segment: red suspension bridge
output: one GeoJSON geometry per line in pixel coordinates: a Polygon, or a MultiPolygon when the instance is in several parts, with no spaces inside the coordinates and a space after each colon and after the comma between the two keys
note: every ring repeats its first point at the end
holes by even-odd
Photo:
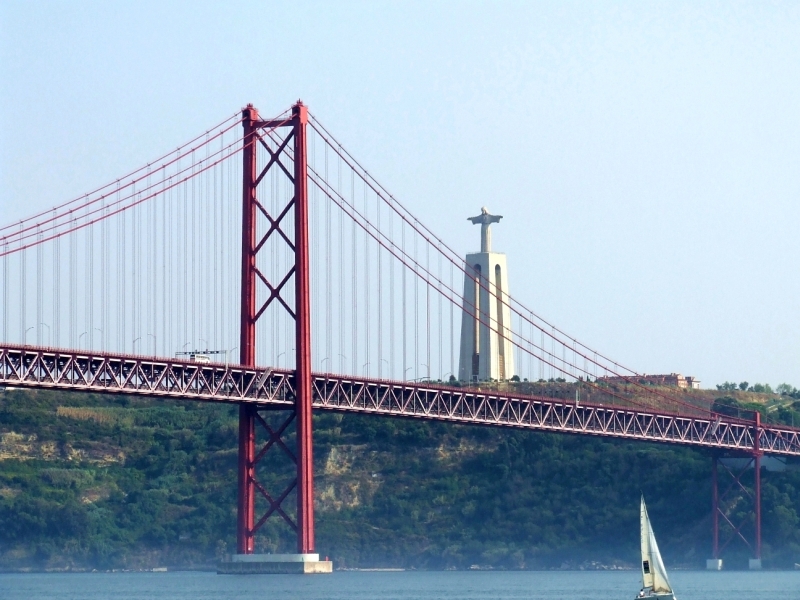
{"type": "Polygon", "coordinates": [[[256,552],[256,534],[268,518],[282,518],[297,534],[297,553],[315,553],[312,409],[511,427],[684,445],[707,449],[713,457],[713,558],[733,539],[743,540],[760,561],[760,463],[762,455],[800,456],[800,429],[720,414],[690,393],[645,385],[640,375],[578,341],[507,294],[496,294],[487,279],[478,277],[475,284],[510,310],[511,327],[499,326],[458,290],[469,270],[465,260],[391,195],[300,102],[283,114],[264,120],[252,105],[149,164],[86,195],[0,229],[2,269],[2,341],[0,345],[0,385],[237,403],[239,407],[239,457],[237,553],[244,556],[256,552]],[[489,331],[510,340],[518,373],[527,385],[504,382],[457,383],[456,341],[464,312],[489,331]],[[725,502],[732,488],[740,488],[742,474],[730,471],[732,486],[718,493],[718,457],[747,456],[754,465],[753,518],[732,523],[725,502]],[[258,467],[267,452],[278,451],[296,464],[296,477],[280,490],[268,490],[259,482],[258,467]],[[225,358],[213,363],[173,358],[191,352],[207,357],[211,348],[225,358]],[[291,425],[297,434],[294,450],[282,441],[291,425]],[[264,415],[277,410],[285,416],[276,427],[264,415]],[[259,430],[266,441],[257,447],[259,430]]]}

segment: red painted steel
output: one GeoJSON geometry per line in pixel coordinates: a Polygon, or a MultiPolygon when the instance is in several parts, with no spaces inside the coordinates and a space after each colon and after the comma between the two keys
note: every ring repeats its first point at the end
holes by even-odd
{"type": "MultiPolygon", "coordinates": [[[[502,390],[489,391],[417,382],[392,381],[325,374],[314,374],[312,395],[314,409],[506,427],[690,446],[729,453],[738,456],[752,456],[756,434],[761,454],[800,457],[800,428],[769,424],[756,429],[753,422],[718,414],[709,418],[622,406],[592,404],[550,397],[515,395],[502,390]]],[[[0,345],[0,386],[116,394],[133,396],[223,402],[248,402],[260,407],[293,409],[295,396],[294,372],[284,369],[218,364],[203,364],[182,360],[107,353],[90,354],[86,352],[15,345],[0,345]]]]}
{"type": "Polygon", "coordinates": [[[248,366],[255,366],[256,282],[256,257],[257,171],[256,154],[258,111],[252,105],[248,105],[242,112],[243,140],[243,167],[242,252],[240,336],[240,364],[248,366]]]}
{"type": "Polygon", "coordinates": [[[255,433],[254,420],[255,408],[252,404],[242,403],[239,407],[239,418],[238,477],[237,532],[237,553],[242,554],[250,554],[254,552],[254,534],[255,504],[254,490],[255,446],[255,433]]]}
{"type": "MultiPolygon", "coordinates": [[[[255,366],[256,300],[255,280],[256,276],[256,212],[257,208],[256,185],[257,176],[256,129],[259,116],[256,108],[249,104],[242,112],[243,140],[243,162],[242,251],[240,337],[240,363],[249,367],[255,366]]],[[[249,554],[254,552],[255,489],[254,480],[255,434],[255,412],[252,406],[243,403],[239,408],[238,500],[237,511],[237,553],[249,554]]]]}
{"type": "MultiPolygon", "coordinates": [[[[755,529],[755,559],[761,559],[761,463],[760,436],[756,435],[754,442],[754,497],[755,529]]],[[[760,429],[760,413],[756,411],[755,416],[755,425],[757,430],[760,429]]]]}
{"type": "Polygon", "coordinates": [[[307,108],[299,100],[292,110],[292,118],[281,122],[261,121],[257,110],[250,104],[242,112],[243,136],[243,191],[241,312],[240,363],[248,367],[255,367],[256,323],[269,305],[276,299],[295,320],[295,337],[296,357],[294,410],[297,433],[297,479],[275,500],[256,479],[255,464],[273,444],[272,436],[262,453],[255,454],[255,422],[258,418],[271,437],[271,429],[252,406],[240,405],[239,446],[239,491],[237,545],[238,553],[253,553],[255,545],[254,533],[273,512],[281,515],[297,532],[297,548],[300,553],[314,552],[311,346],[310,289],[306,131],[308,116],[307,108]],[[259,251],[272,234],[280,235],[296,255],[294,266],[276,286],[258,270],[257,257],[259,251]],[[265,174],[276,165],[292,180],[295,195],[276,219],[258,201],[257,189],[265,174]],[[260,135],[260,129],[290,127],[290,132],[274,152],[260,135]],[[297,483],[297,526],[281,508],[281,503],[297,483]],[[257,491],[270,503],[267,513],[255,523],[255,497],[257,491]],[[295,306],[289,306],[280,293],[293,276],[295,285],[295,306]],[[259,175],[256,147],[259,143],[269,152],[271,159],[259,175]],[[294,143],[292,159],[294,167],[291,175],[280,159],[291,139],[294,143]],[[256,286],[259,279],[269,288],[269,297],[259,309],[256,302],[256,286]],[[294,208],[294,236],[291,240],[281,226],[282,219],[294,208]],[[257,236],[257,216],[260,211],[269,222],[269,229],[259,242],[257,236]]]}
{"type": "Polygon", "coordinates": [[[306,127],[308,120],[308,109],[299,101],[293,108],[294,138],[295,269],[296,327],[296,393],[295,408],[297,419],[297,483],[298,553],[312,553],[315,547],[314,530],[313,455],[312,448],[312,396],[311,351],[310,280],[308,227],[309,215],[307,188],[307,164],[306,127]]]}
{"type": "Polygon", "coordinates": [[[763,454],[762,442],[770,437],[764,435],[768,428],[761,426],[760,414],[756,411],[753,426],[752,447],[748,453],[729,453],[729,458],[739,458],[746,457],[747,461],[743,468],[735,472],[715,454],[712,460],[712,518],[713,558],[719,558],[722,550],[738,537],[749,547],[755,559],[761,559],[761,458],[763,454]],[[746,516],[738,525],[731,521],[733,509],[737,512],[741,512],[741,500],[744,496],[748,498],[752,501],[753,532],[752,543],[745,535],[750,518],[746,516]],[[718,467],[721,463],[731,479],[726,489],[720,495],[719,490],[718,467]],[[731,529],[730,537],[719,547],[719,520],[721,516],[731,529]],[[754,471],[753,490],[745,486],[742,479],[752,466],[754,471]],[[734,495],[738,491],[742,496],[734,495]]]}
{"type": "Polygon", "coordinates": [[[718,482],[718,457],[714,454],[712,457],[712,559],[719,559],[719,505],[718,482]]]}

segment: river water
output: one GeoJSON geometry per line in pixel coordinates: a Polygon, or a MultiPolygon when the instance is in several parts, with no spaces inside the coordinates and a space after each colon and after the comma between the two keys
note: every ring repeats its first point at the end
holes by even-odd
{"type": "MultiPolygon", "coordinates": [[[[492,600],[511,599],[552,600],[633,600],[640,587],[640,574],[634,571],[596,572],[336,572],[331,575],[305,576],[281,575],[224,576],[206,572],[47,574],[0,574],[0,600],[235,600],[251,599],[324,600],[492,600]]],[[[800,600],[800,571],[780,572],[728,572],[678,571],[669,574],[679,600],[776,600],[800,600]]]]}

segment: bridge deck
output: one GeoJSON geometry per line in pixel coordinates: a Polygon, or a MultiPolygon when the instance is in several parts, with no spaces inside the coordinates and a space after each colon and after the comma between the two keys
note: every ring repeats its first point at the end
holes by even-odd
{"type": "MultiPolygon", "coordinates": [[[[800,456],[800,429],[769,424],[757,428],[755,423],[717,414],[695,416],[627,407],[587,403],[535,396],[521,396],[498,391],[483,391],[424,383],[388,381],[327,374],[314,374],[313,406],[317,409],[425,419],[481,425],[514,427],[553,432],[592,435],[653,442],[670,443],[751,454],[757,447],[766,455],[800,456]]],[[[238,365],[206,364],[177,360],[113,354],[93,354],[46,348],[0,345],[0,384],[9,387],[64,390],[218,402],[249,402],[277,407],[290,406],[294,398],[293,372],[279,369],[249,369],[238,365]]]]}

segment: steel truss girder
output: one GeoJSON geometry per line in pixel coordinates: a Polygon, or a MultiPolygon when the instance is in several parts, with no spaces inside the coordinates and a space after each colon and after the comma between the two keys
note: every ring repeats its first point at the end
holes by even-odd
{"type": "Polygon", "coordinates": [[[464,423],[514,427],[564,433],[584,434],[654,442],[673,443],[707,448],[752,451],[757,429],[762,453],[800,456],[800,430],[788,427],[772,426],[755,427],[754,423],[730,419],[718,414],[714,419],[647,411],[626,407],[594,405],[544,397],[527,397],[415,383],[368,380],[326,375],[314,377],[314,408],[430,419],[464,423]]]}
{"type": "MultiPolygon", "coordinates": [[[[707,418],[605,405],[594,405],[544,397],[532,397],[410,382],[399,382],[331,375],[313,375],[313,405],[315,409],[530,429],[553,432],[592,435],[652,442],[670,443],[718,450],[752,452],[757,430],[759,451],[768,455],[800,456],[800,429],[784,426],[756,424],[719,415],[707,418]]],[[[33,388],[43,388],[194,400],[253,403],[289,408],[295,404],[294,372],[280,369],[245,368],[238,365],[206,364],[123,355],[79,353],[26,346],[0,346],[0,385],[33,388]]]]}
{"type": "Polygon", "coordinates": [[[0,385],[15,387],[64,390],[194,400],[233,402],[250,401],[269,403],[279,397],[283,399],[293,395],[293,383],[289,384],[290,372],[282,370],[279,376],[271,370],[248,368],[237,365],[205,364],[181,360],[150,358],[140,356],[100,354],[18,346],[0,346],[0,385]]]}

